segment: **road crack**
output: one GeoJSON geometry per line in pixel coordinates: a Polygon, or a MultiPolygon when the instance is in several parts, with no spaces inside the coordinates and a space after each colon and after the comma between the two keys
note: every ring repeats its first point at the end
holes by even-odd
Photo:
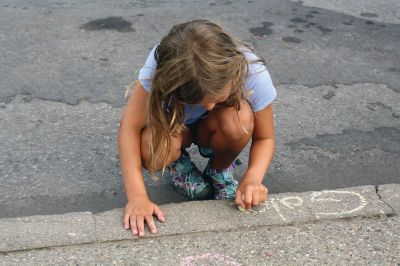
{"type": "Polygon", "coordinates": [[[379,193],[379,185],[376,185],[375,188],[376,193],[380,201],[381,201],[385,204],[390,208],[391,208],[393,212],[397,215],[399,214],[391,205],[384,201],[382,196],[379,193]]]}

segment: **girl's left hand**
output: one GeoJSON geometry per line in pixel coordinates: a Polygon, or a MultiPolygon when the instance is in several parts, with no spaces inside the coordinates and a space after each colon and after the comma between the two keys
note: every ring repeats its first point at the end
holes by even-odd
{"type": "Polygon", "coordinates": [[[252,208],[251,207],[259,204],[260,203],[264,203],[268,196],[268,188],[262,184],[259,183],[250,179],[243,178],[241,183],[240,183],[236,192],[236,194],[235,203],[243,208],[248,209],[252,208]]]}

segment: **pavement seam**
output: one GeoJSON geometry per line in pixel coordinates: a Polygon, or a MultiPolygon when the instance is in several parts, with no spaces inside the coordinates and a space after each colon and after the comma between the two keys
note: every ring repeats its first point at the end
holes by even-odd
{"type": "Polygon", "coordinates": [[[254,230],[260,228],[276,228],[292,226],[298,225],[317,224],[323,223],[329,221],[348,221],[364,219],[387,219],[398,215],[397,211],[396,214],[377,214],[355,216],[351,217],[347,217],[325,218],[308,221],[298,222],[291,222],[280,224],[261,225],[249,226],[244,226],[230,229],[208,230],[204,230],[192,232],[180,233],[169,234],[156,236],[147,236],[143,238],[136,237],[128,239],[120,239],[97,241],[86,242],[71,244],[49,246],[43,247],[22,249],[18,250],[6,251],[0,251],[0,255],[5,256],[11,254],[15,254],[32,251],[48,250],[52,249],[68,247],[73,247],[89,245],[94,244],[111,243],[115,243],[125,241],[137,241],[135,242],[143,241],[151,239],[168,237],[173,236],[196,235],[206,233],[225,233],[241,231],[250,230],[254,230]]]}
{"type": "Polygon", "coordinates": [[[392,87],[391,84],[382,82],[375,82],[368,80],[360,80],[356,82],[347,82],[349,83],[343,82],[338,82],[318,83],[303,84],[301,83],[284,83],[286,82],[281,83],[277,83],[276,86],[303,86],[309,89],[313,89],[315,88],[329,86],[333,88],[334,89],[339,89],[338,85],[349,86],[357,85],[360,84],[360,85],[371,84],[375,86],[383,85],[395,93],[400,93],[400,89],[396,87],[392,87]]]}
{"type": "Polygon", "coordinates": [[[376,193],[378,197],[379,200],[385,204],[397,215],[399,214],[391,205],[384,201],[382,196],[379,193],[379,185],[376,185],[375,187],[376,193]]]}
{"type": "Polygon", "coordinates": [[[0,97],[0,104],[6,105],[10,104],[14,101],[20,96],[22,101],[24,101],[24,103],[28,103],[33,101],[34,100],[38,100],[48,102],[64,104],[70,106],[78,106],[85,102],[89,103],[90,104],[106,104],[112,107],[113,108],[118,109],[122,108],[125,104],[125,102],[121,105],[116,105],[111,103],[104,100],[94,101],[90,101],[87,97],[83,97],[72,102],[64,101],[60,99],[48,99],[43,97],[37,96],[33,96],[32,94],[28,93],[16,93],[18,94],[11,95],[6,97],[2,99],[0,97]]]}

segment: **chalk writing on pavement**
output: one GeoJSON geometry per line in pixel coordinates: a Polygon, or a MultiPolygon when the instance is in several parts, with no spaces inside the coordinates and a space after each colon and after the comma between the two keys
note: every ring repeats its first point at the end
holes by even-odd
{"type": "Polygon", "coordinates": [[[296,196],[292,196],[277,198],[272,198],[268,201],[259,205],[253,210],[248,211],[246,212],[258,213],[262,213],[271,208],[276,211],[281,220],[285,222],[288,220],[283,213],[291,210],[301,212],[306,208],[313,210],[316,218],[320,218],[322,216],[339,216],[354,213],[364,208],[368,203],[364,196],[359,193],[352,191],[327,190],[323,191],[314,192],[309,195],[304,197],[296,196]]]}

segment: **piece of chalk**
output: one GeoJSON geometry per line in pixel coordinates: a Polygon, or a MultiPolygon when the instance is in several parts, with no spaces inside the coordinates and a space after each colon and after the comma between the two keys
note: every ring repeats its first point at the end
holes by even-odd
{"type": "Polygon", "coordinates": [[[247,210],[239,205],[237,205],[239,210],[243,212],[247,212],[247,210]]]}

